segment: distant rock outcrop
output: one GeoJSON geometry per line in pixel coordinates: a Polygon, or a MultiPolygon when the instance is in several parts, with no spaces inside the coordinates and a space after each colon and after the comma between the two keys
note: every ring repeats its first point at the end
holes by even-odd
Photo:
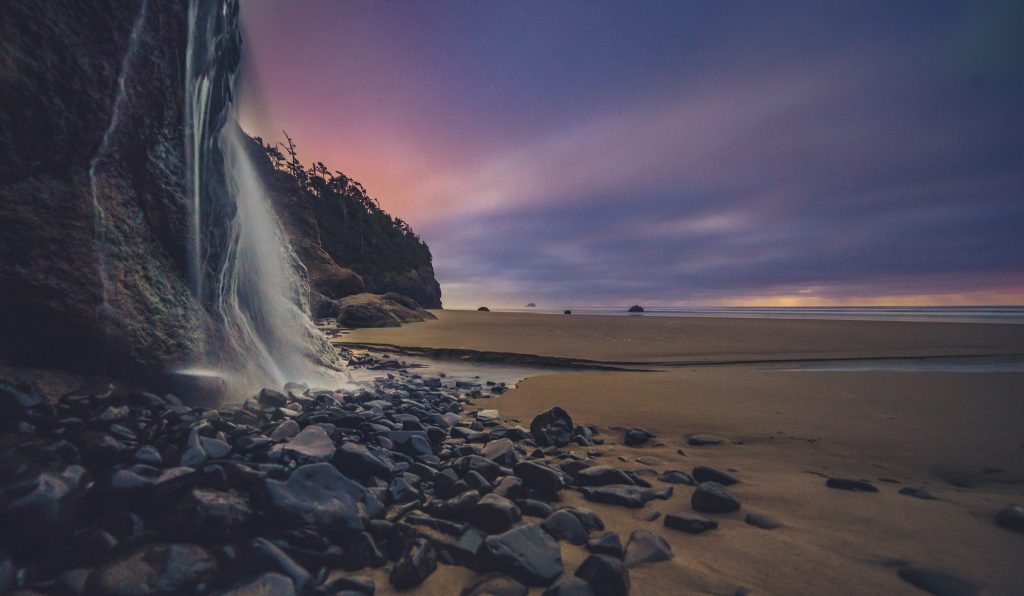
{"type": "Polygon", "coordinates": [[[639,305],[632,305],[628,310],[629,313],[641,313],[645,312],[643,307],[639,305]]]}
{"type": "Polygon", "coordinates": [[[536,304],[532,302],[531,302],[526,305],[527,308],[535,308],[536,306],[536,304]]]}
{"type": "Polygon", "coordinates": [[[477,311],[482,312],[490,312],[490,310],[489,308],[485,306],[482,306],[478,308],[477,311]]]}
{"type": "Polygon", "coordinates": [[[351,328],[382,327],[399,327],[402,323],[417,322],[435,319],[434,315],[419,306],[416,302],[405,296],[393,293],[381,295],[366,293],[361,293],[338,300],[339,311],[337,317],[337,321],[342,327],[351,328]]]}

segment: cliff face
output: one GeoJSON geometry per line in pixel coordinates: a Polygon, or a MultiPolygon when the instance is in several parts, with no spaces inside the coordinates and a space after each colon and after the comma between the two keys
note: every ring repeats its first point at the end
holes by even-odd
{"type": "MultiPolygon", "coordinates": [[[[0,144],[5,156],[0,168],[0,358],[19,363],[87,371],[166,370],[202,360],[219,346],[227,325],[215,306],[225,300],[214,285],[230,256],[236,205],[225,198],[224,161],[215,134],[225,124],[231,97],[230,79],[238,59],[235,0],[199,0],[193,8],[206,19],[190,18],[189,2],[146,0],[124,3],[102,0],[6,1],[0,30],[0,144]],[[203,139],[213,139],[201,152],[200,165],[222,175],[204,175],[198,235],[193,203],[194,121],[186,107],[195,104],[188,88],[195,66],[189,64],[190,21],[216,33],[198,65],[210,84],[202,114],[203,139]],[[197,235],[205,249],[196,257],[197,235]]],[[[370,289],[399,287],[378,278],[408,278],[410,268],[429,268],[429,260],[391,270],[363,269],[360,260],[343,261],[329,249],[335,228],[323,225],[309,197],[283,182],[260,151],[264,177],[274,184],[273,201],[294,251],[306,267],[316,290],[340,297],[370,289]]]]}
{"type": "Polygon", "coordinates": [[[183,68],[187,37],[187,6],[176,2],[133,3],[13,0],[5,4],[0,29],[0,145],[6,158],[0,163],[0,305],[0,355],[13,360],[78,369],[95,369],[123,362],[157,366],[186,361],[198,354],[211,330],[206,314],[192,301],[183,273],[188,253],[182,232],[189,214],[181,174],[184,162],[182,132],[183,68]]]}

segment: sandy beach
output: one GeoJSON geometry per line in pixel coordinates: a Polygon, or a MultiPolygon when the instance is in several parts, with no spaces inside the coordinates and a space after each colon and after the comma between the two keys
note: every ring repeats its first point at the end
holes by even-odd
{"type": "MultiPolygon", "coordinates": [[[[674,497],[637,510],[587,502],[576,491],[562,491],[565,502],[597,510],[610,528],[626,538],[637,527],[656,531],[671,543],[675,556],[670,563],[632,568],[633,593],[733,593],[740,587],[758,593],[922,594],[898,576],[898,568],[908,564],[954,575],[988,594],[1024,593],[1024,535],[993,524],[998,509],[1024,500],[1024,374],[879,371],[792,371],[765,364],[674,366],[670,363],[1024,354],[1024,326],[982,324],[572,316],[436,311],[439,320],[391,329],[360,329],[344,336],[349,343],[516,353],[632,364],[652,369],[644,372],[561,372],[531,377],[501,397],[477,400],[474,407],[499,409],[502,416],[527,426],[536,414],[554,405],[564,407],[578,424],[595,424],[605,441],[598,462],[635,470],[659,489],[658,473],[673,469],[688,471],[700,464],[731,472],[741,481],[730,488],[743,505],[739,512],[714,516],[721,527],[699,535],[686,534],[642,518],[650,512],[691,512],[689,486],[676,485],[674,497]],[[877,486],[879,493],[848,492],[825,487],[828,476],[864,479],[877,486]],[[657,438],[641,448],[622,445],[623,429],[637,426],[651,430],[657,438]],[[761,513],[780,525],[769,531],[744,523],[747,513],[761,513]],[[721,445],[691,446],[688,438],[701,432],[723,438],[721,445]],[[924,488],[937,500],[925,500],[898,493],[904,487],[924,488]]],[[[466,569],[443,566],[422,588],[427,593],[447,593],[465,580],[466,569]]],[[[587,555],[583,548],[560,543],[568,571],[587,555]]]]}

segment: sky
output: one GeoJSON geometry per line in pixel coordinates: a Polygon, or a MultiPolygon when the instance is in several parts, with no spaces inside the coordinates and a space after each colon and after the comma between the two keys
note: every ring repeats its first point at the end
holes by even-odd
{"type": "Polygon", "coordinates": [[[543,307],[641,305],[663,306],[1024,304],[1024,2],[605,2],[596,0],[409,2],[245,0],[242,4],[244,56],[237,87],[242,128],[267,139],[295,138],[302,160],[318,160],[360,181],[385,209],[409,222],[431,248],[446,307],[543,307]]]}

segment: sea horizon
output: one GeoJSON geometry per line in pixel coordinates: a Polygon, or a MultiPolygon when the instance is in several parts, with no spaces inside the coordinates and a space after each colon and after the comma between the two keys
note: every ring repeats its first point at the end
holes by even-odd
{"type": "Polygon", "coordinates": [[[960,322],[979,323],[1024,324],[1024,306],[975,305],[971,306],[782,306],[762,307],[736,306],[680,307],[644,306],[644,312],[628,312],[629,305],[618,306],[550,307],[490,308],[495,312],[517,312],[543,314],[563,314],[567,309],[578,315],[631,316],[683,316],[737,318],[780,318],[803,319],[900,321],[927,322],[960,322]]]}

